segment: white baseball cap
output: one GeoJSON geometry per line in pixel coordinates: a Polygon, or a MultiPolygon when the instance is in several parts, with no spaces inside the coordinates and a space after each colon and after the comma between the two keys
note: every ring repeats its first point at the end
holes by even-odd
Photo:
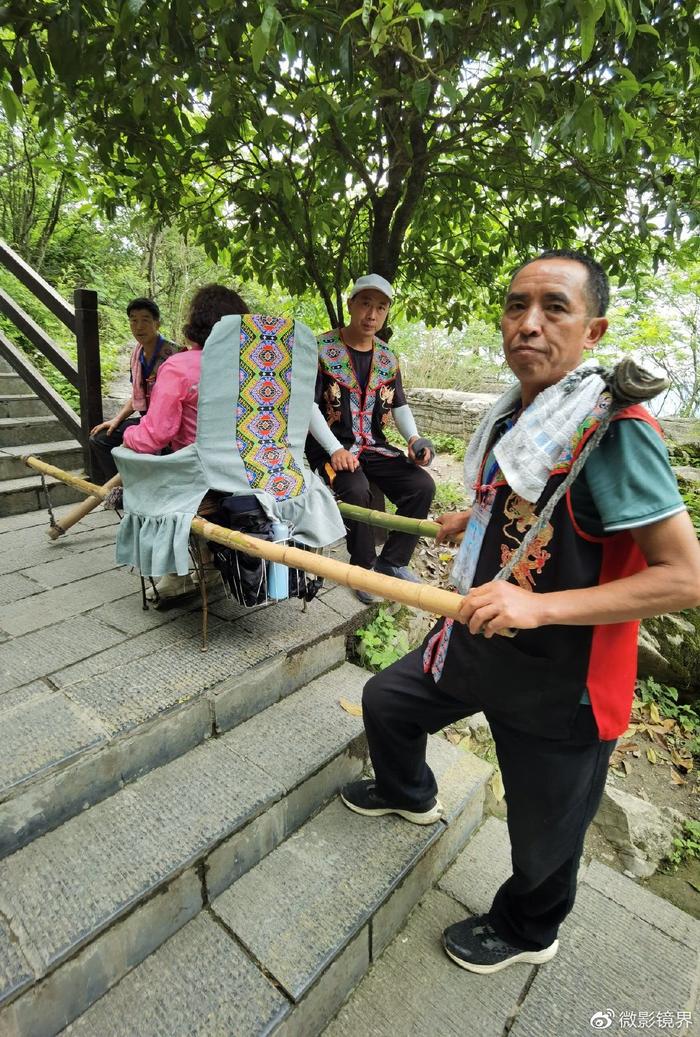
{"type": "Polygon", "coordinates": [[[357,279],[350,292],[349,299],[353,298],[360,292],[364,290],[377,290],[386,296],[391,302],[393,298],[393,288],[390,282],[381,276],[373,273],[361,277],[357,279]]]}

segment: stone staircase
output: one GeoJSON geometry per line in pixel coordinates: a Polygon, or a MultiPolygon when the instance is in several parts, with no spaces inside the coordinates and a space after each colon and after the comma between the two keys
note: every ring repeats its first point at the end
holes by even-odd
{"type": "Polygon", "coordinates": [[[446,820],[424,828],[391,817],[368,821],[348,811],[336,797],[340,785],[360,775],[368,762],[361,719],[340,707],[339,698],[359,703],[367,673],[347,660],[347,638],[369,613],[343,588],[328,588],[303,611],[298,600],[251,612],[215,595],[211,608],[209,650],[202,654],[196,598],[168,611],[141,611],[135,578],[113,567],[113,515],[97,512],[70,537],[49,545],[39,516],[14,516],[0,530],[0,691],[0,1034],[4,1037],[46,1037],[63,1032],[102,1037],[110,1034],[313,1035],[320,1033],[399,929],[418,900],[432,887],[481,819],[489,766],[435,737],[428,749],[447,809],[446,820]]]}
{"type": "Polygon", "coordinates": [[[582,870],[577,904],[563,928],[560,954],[540,969],[520,964],[491,977],[474,976],[450,965],[440,947],[440,929],[466,914],[483,912],[511,867],[506,826],[492,817],[479,827],[490,767],[440,738],[429,740],[429,755],[448,811],[444,820],[430,827],[413,826],[395,817],[367,819],[346,811],[336,795],[341,784],[362,774],[367,759],[361,719],[340,706],[339,699],[358,703],[367,674],[348,660],[348,638],[372,613],[343,588],[327,587],[304,611],[296,600],[248,612],[215,593],[211,602],[209,651],[201,653],[198,599],[185,599],[169,610],[141,611],[136,579],[114,566],[114,513],[97,511],[59,542],[47,542],[45,516],[38,512],[0,519],[0,1036],[47,1037],[58,1033],[83,1037],[317,1037],[419,1037],[581,1035],[591,1033],[612,1011],[618,1033],[632,1017],[654,1032],[696,1032],[685,1022],[700,1008],[700,923],[595,861],[582,870]],[[649,1027],[651,1009],[661,1021],[649,1027]]]}
{"type": "MultiPolygon", "coordinates": [[[[520,963],[489,976],[475,975],[450,965],[441,947],[441,930],[468,915],[487,913],[497,888],[510,874],[510,845],[505,822],[488,817],[453,864],[413,911],[406,926],[367,974],[325,1032],[323,1037],[418,1037],[425,1034],[440,1037],[585,1037],[602,1029],[609,1033],[692,1034],[700,1033],[700,922],[597,860],[583,864],[579,872],[576,904],[561,928],[559,952],[550,963],[538,967],[520,963]]],[[[93,1032],[102,1035],[132,1032],[150,1036],[156,1032],[98,1027],[93,1032]]],[[[183,1031],[169,1030],[173,1037],[183,1031]]]]}
{"type": "MultiPolygon", "coordinates": [[[[32,473],[21,460],[22,455],[33,454],[50,463],[67,470],[82,473],[82,448],[76,440],[69,439],[63,426],[4,359],[0,357],[0,517],[26,512],[45,507],[40,476],[32,473]]],[[[51,489],[52,504],[61,505],[83,499],[83,495],[59,481],[48,478],[47,483],[51,489]]]]}

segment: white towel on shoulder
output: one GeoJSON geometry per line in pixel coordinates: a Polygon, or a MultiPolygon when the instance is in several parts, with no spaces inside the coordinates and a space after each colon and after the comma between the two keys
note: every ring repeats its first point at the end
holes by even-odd
{"type": "MultiPolygon", "coordinates": [[[[503,435],[494,448],[494,455],[508,484],[518,495],[531,502],[536,502],[558,460],[567,449],[577,428],[591,412],[605,387],[599,367],[582,364],[556,384],[541,391],[520,416],[516,424],[503,435]]],[[[465,487],[473,491],[485,453],[491,440],[495,426],[515,409],[520,398],[520,386],[517,382],[503,394],[481,421],[474,434],[465,455],[465,487]]]]}

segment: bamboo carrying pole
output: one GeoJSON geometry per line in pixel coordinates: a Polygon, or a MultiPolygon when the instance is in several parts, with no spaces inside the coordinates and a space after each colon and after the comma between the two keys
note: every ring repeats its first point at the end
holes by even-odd
{"type": "Polygon", "coordinates": [[[344,517],[389,530],[407,533],[417,536],[435,538],[441,528],[438,523],[427,519],[420,519],[364,508],[338,501],[338,509],[344,517]]]}
{"type": "MultiPolygon", "coordinates": [[[[461,595],[422,583],[412,583],[346,563],[309,551],[270,542],[216,525],[196,516],[192,521],[192,531],[210,540],[257,557],[307,571],[356,590],[362,590],[402,604],[413,606],[434,614],[455,618],[463,601],[461,595]]],[[[88,495],[104,499],[109,490],[58,468],[31,456],[24,456],[23,461],[33,469],[56,478],[88,495]]]]}
{"type": "Polygon", "coordinates": [[[100,504],[108,492],[115,487],[121,485],[121,479],[120,475],[115,475],[99,489],[105,491],[103,496],[91,495],[84,501],[78,504],[62,517],[61,523],[56,523],[49,528],[48,535],[51,539],[55,540],[84,518],[100,504]]]}
{"type": "MultiPolygon", "coordinates": [[[[342,515],[349,519],[390,530],[424,537],[435,538],[440,530],[439,523],[426,519],[418,519],[365,508],[339,501],[338,508],[342,515]]],[[[47,534],[53,541],[62,535],[99,505],[106,494],[112,489],[122,485],[121,475],[117,474],[99,489],[106,491],[102,497],[92,495],[84,502],[77,505],[63,517],[61,523],[52,526],[47,534]]],[[[35,467],[27,456],[22,459],[31,467],[35,467]]],[[[37,461],[36,457],[30,460],[37,461]]]]}

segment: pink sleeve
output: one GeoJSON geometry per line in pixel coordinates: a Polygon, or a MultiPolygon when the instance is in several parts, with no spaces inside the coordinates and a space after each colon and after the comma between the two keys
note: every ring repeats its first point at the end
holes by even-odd
{"type": "Polygon", "coordinates": [[[183,401],[187,383],[178,369],[166,361],[160,369],[151,396],[149,408],[146,414],[137,425],[127,428],[124,433],[123,444],[137,453],[156,453],[169,444],[180,428],[182,420],[183,401]]]}

